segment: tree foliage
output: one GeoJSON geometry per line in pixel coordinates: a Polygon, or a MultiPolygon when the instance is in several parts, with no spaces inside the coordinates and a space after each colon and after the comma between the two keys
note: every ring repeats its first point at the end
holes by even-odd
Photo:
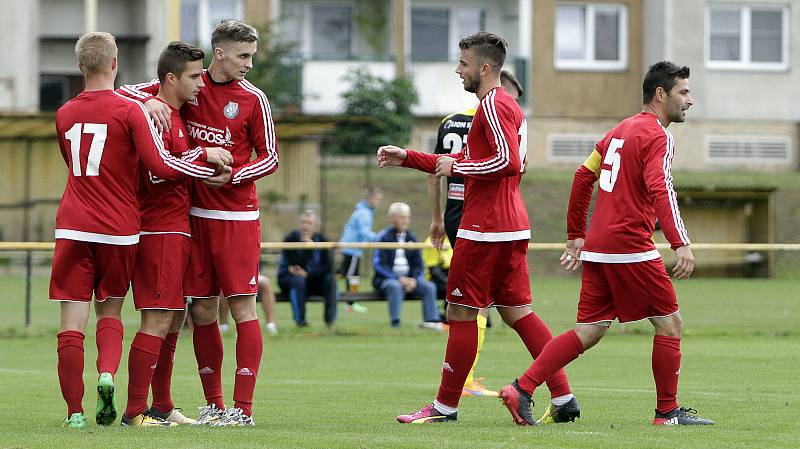
{"type": "Polygon", "coordinates": [[[366,67],[359,67],[351,70],[345,77],[345,81],[349,82],[351,86],[343,95],[346,105],[344,115],[351,119],[338,123],[333,133],[329,151],[337,153],[362,154],[373,152],[381,145],[391,144],[401,146],[407,146],[415,121],[410,108],[417,103],[418,97],[412,81],[406,77],[387,80],[371,74],[366,67]]]}

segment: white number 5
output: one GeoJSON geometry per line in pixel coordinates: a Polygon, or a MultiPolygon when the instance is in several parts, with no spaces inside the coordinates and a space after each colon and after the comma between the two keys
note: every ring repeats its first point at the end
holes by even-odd
{"type": "Polygon", "coordinates": [[[81,146],[82,133],[93,134],[93,136],[88,154],[85,176],[99,176],[100,163],[102,156],[107,135],[107,124],[84,123],[75,123],[63,136],[70,141],[72,170],[73,176],[81,176],[80,148],[81,146]]]}
{"type": "Polygon", "coordinates": [[[616,152],[623,147],[624,141],[623,139],[612,138],[603,161],[604,164],[611,165],[611,170],[603,169],[601,171],[599,182],[600,188],[607,192],[612,192],[614,186],[616,182],[621,163],[621,154],[616,152]]]}

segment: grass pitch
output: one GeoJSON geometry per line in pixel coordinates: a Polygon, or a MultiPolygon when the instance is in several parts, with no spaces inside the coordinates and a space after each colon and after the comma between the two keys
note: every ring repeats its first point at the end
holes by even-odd
{"type": "MultiPolygon", "coordinates": [[[[710,428],[653,428],[650,424],[656,399],[650,369],[651,329],[646,322],[613,329],[603,341],[568,367],[571,384],[582,405],[582,418],[575,423],[535,428],[518,428],[497,399],[468,397],[462,400],[458,423],[422,426],[397,424],[394,415],[415,411],[434,398],[447,335],[418,330],[419,301],[405,305],[403,329],[390,330],[385,303],[368,303],[368,314],[345,313],[341,306],[336,334],[325,332],[320,303],[309,306],[310,330],[298,331],[292,327],[288,304],[278,304],[280,335],[266,339],[254,406],[255,428],[122,429],[117,425],[102,429],[92,423],[80,432],[60,427],[66,410],[57,385],[55,343],[59,307],[46,301],[46,277],[34,279],[33,327],[22,329],[22,277],[0,277],[0,372],[0,448],[231,448],[254,447],[299,448],[469,448],[473,447],[628,448],[685,447],[689,448],[800,447],[797,417],[800,410],[800,303],[797,298],[798,280],[693,280],[676,283],[685,321],[679,401],[718,423],[710,428]]],[[[494,326],[489,329],[477,372],[489,387],[499,388],[526,369],[530,359],[512,329],[502,325],[494,313],[494,326]]],[[[539,279],[533,284],[536,309],[558,334],[573,324],[579,281],[572,279],[539,279]]],[[[188,331],[178,342],[173,388],[175,402],[191,416],[203,401],[188,331]]],[[[139,319],[128,302],[125,312],[125,351],[117,380],[119,405],[124,408],[127,377],[125,359],[139,319]]],[[[95,379],[93,329],[88,329],[86,343],[86,396],[83,404],[89,414],[93,411],[95,379]]],[[[235,335],[225,334],[224,393],[231,402],[235,335]]],[[[536,414],[541,413],[548,401],[544,387],[536,393],[536,414]]]]}

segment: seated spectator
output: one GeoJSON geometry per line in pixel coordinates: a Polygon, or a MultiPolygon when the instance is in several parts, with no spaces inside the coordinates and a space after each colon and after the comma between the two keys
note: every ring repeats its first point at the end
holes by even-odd
{"type": "MultiPolygon", "coordinates": [[[[387,299],[392,327],[399,327],[403,301],[407,297],[420,297],[422,301],[423,322],[421,328],[444,331],[436,305],[436,288],[433,283],[425,279],[422,259],[419,249],[378,249],[373,252],[373,266],[375,273],[373,280],[373,285],[378,292],[387,299]]],[[[412,232],[408,230],[410,222],[410,208],[407,204],[398,202],[390,205],[388,211],[390,226],[379,232],[376,241],[381,242],[414,242],[418,241],[412,232]]]]}
{"type": "Polygon", "coordinates": [[[431,237],[427,237],[423,243],[430,245],[422,250],[422,257],[426,270],[425,277],[436,285],[437,299],[446,299],[448,275],[450,265],[453,255],[453,250],[447,237],[444,235],[441,250],[433,246],[431,237]]]}
{"type": "MultiPolygon", "coordinates": [[[[307,326],[306,315],[306,302],[309,294],[318,294],[323,296],[324,302],[324,319],[327,326],[332,327],[336,319],[338,294],[335,278],[332,272],[330,256],[328,249],[312,249],[304,250],[286,249],[281,251],[278,273],[278,283],[281,289],[290,298],[294,320],[298,326],[303,327],[307,326]]],[[[300,216],[299,228],[292,231],[285,237],[284,242],[322,242],[327,241],[324,236],[317,231],[319,223],[318,215],[313,211],[308,210],[300,216]]]]}

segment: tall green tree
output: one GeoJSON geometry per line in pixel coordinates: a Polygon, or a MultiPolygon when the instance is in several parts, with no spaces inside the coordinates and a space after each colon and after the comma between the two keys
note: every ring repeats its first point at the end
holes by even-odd
{"type": "Polygon", "coordinates": [[[335,153],[358,154],[366,154],[375,151],[379,146],[389,144],[404,146],[408,143],[415,121],[410,108],[418,102],[418,97],[412,81],[406,77],[387,80],[371,74],[365,67],[358,67],[350,71],[344,78],[352,86],[343,95],[346,105],[344,115],[352,120],[344,120],[336,125],[328,150],[335,153]]]}

